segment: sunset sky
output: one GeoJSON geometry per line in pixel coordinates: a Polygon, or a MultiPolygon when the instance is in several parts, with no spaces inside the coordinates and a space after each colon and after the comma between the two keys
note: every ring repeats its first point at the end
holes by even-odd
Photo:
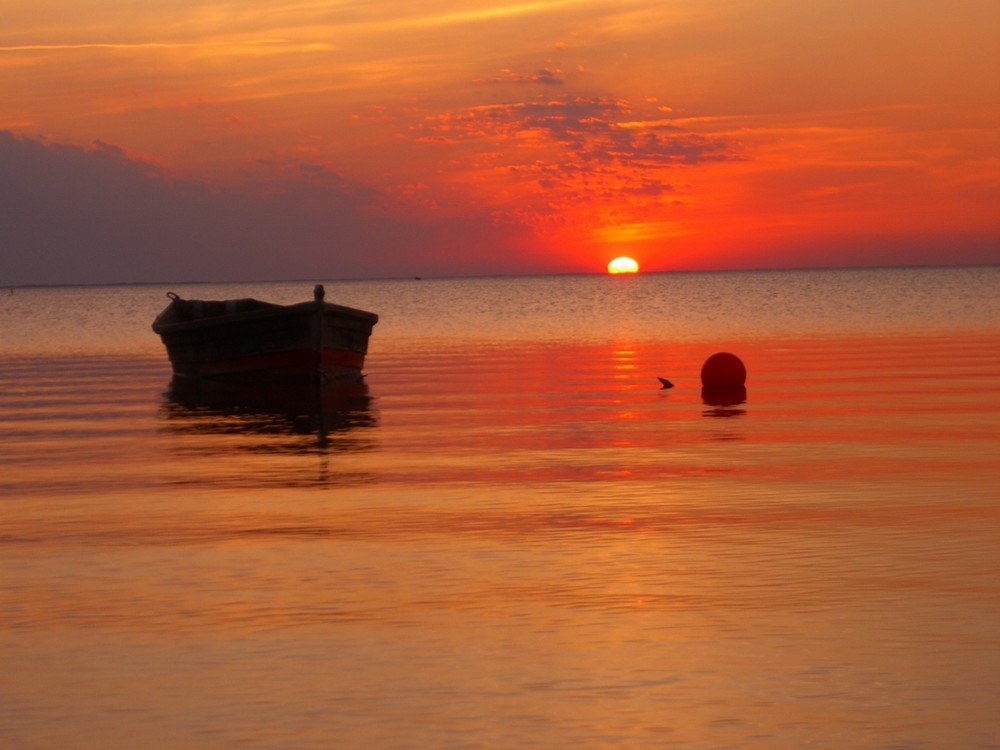
{"type": "Polygon", "coordinates": [[[342,0],[195,2],[188,0],[0,0],[0,284],[292,278],[353,278],[513,273],[602,272],[613,256],[632,256],[647,270],[1000,262],[1000,4],[995,0],[342,0]]]}

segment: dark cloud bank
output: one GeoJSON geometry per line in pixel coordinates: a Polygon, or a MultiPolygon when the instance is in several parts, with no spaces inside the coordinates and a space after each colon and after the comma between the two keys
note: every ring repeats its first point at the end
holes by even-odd
{"type": "Polygon", "coordinates": [[[381,215],[377,209],[381,196],[322,170],[303,168],[300,178],[266,194],[242,194],[197,182],[171,179],[153,165],[132,159],[118,148],[99,143],[87,148],[22,138],[0,130],[0,285],[285,279],[397,277],[504,271],[480,266],[487,219],[445,224],[381,215]],[[463,255],[462,247],[477,247],[477,257],[463,255]]]}

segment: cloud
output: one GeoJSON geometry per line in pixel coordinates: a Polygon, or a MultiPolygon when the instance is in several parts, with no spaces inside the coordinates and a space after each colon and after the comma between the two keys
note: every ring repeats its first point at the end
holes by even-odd
{"type": "Polygon", "coordinates": [[[483,78],[475,79],[472,83],[481,84],[538,83],[548,85],[561,85],[565,83],[560,71],[546,68],[540,69],[534,73],[526,74],[518,73],[510,69],[505,68],[500,71],[500,75],[490,78],[483,78]]]}
{"type": "Polygon", "coordinates": [[[634,104],[625,98],[606,96],[539,95],[522,100],[472,106],[462,110],[426,114],[423,120],[412,127],[409,136],[431,148],[439,148],[452,180],[480,193],[485,202],[495,202],[497,209],[530,225],[543,237],[564,231],[570,222],[582,234],[609,225],[646,223],[677,207],[678,177],[682,170],[711,163],[743,161],[746,157],[725,137],[689,131],[664,114],[668,111],[652,97],[634,104]]]}
{"type": "Polygon", "coordinates": [[[580,5],[580,0],[535,0],[530,2],[514,3],[505,3],[485,8],[446,10],[428,15],[409,15],[397,13],[391,17],[379,14],[377,22],[380,28],[423,28],[490,23],[506,19],[520,20],[528,16],[570,10],[580,5]]]}
{"type": "Polygon", "coordinates": [[[63,43],[8,45],[0,45],[0,52],[36,52],[104,49],[109,50],[151,50],[226,47],[229,51],[236,47],[247,47],[281,45],[287,45],[289,40],[281,39],[250,39],[237,42],[221,41],[175,42],[147,42],[125,43],[100,42],[78,43],[63,43]]]}
{"type": "Polygon", "coordinates": [[[498,226],[496,218],[484,212],[446,223],[430,215],[410,216],[389,195],[349,181],[319,165],[302,164],[280,171],[275,165],[259,164],[274,175],[265,192],[243,193],[197,181],[172,179],[153,164],[132,158],[119,148],[99,142],[88,148],[16,137],[0,130],[0,206],[0,284],[100,283],[167,280],[235,280],[309,278],[350,278],[495,272],[505,268],[491,263],[489,251],[476,258],[465,255],[464,248],[514,248],[504,257],[516,264],[518,249],[529,239],[517,225],[498,226]]]}
{"type": "Polygon", "coordinates": [[[654,168],[671,165],[736,160],[742,158],[725,139],[686,131],[663,117],[648,120],[634,119],[632,106],[628,101],[611,97],[564,97],[472,107],[464,111],[431,116],[415,128],[417,137],[425,139],[437,138],[455,142],[460,139],[493,139],[514,140],[534,134],[543,146],[559,151],[564,161],[568,159],[582,169],[590,167],[596,170],[603,164],[611,163],[654,168]]]}

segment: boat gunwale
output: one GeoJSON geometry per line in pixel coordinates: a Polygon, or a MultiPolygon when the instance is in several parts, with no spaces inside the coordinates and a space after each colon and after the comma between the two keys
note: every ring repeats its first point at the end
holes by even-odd
{"type": "MultiPolygon", "coordinates": [[[[248,323],[259,320],[283,317],[298,317],[317,314],[317,301],[307,301],[286,305],[256,301],[264,306],[252,309],[174,321],[160,321],[174,303],[172,303],[153,320],[152,327],[153,331],[161,335],[182,331],[248,323]]],[[[373,326],[378,322],[378,314],[360,309],[325,301],[321,303],[323,315],[337,315],[362,321],[373,326]]],[[[205,300],[193,300],[184,299],[184,303],[203,302],[205,300]]]]}

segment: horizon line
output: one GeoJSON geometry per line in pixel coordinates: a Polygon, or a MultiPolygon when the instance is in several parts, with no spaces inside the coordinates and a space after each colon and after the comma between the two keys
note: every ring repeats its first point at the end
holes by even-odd
{"type": "Polygon", "coordinates": [[[422,275],[358,277],[308,277],[276,279],[222,280],[146,280],[94,282],[71,282],[0,284],[0,288],[9,290],[39,288],[111,286],[219,285],[321,283],[400,281],[416,281],[533,278],[574,276],[619,277],[631,278],[648,275],[726,273],[758,273],[901,270],[983,268],[1000,268],[1000,262],[988,263],[925,263],[858,266],[808,266],[732,268],[670,269],[642,271],[632,274],[609,275],[606,271],[535,273],[497,273],[438,275],[422,275]]]}

